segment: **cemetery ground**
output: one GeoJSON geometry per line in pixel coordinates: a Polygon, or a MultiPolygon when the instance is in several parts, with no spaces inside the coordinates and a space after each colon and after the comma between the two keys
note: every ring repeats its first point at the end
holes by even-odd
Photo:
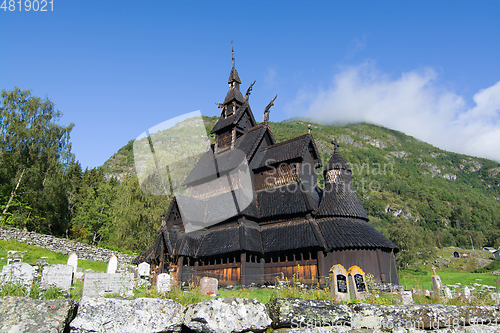
{"type": "MultiPolygon", "coordinates": [[[[465,252],[474,252],[474,256],[467,258],[454,258],[453,253],[458,248],[446,248],[438,250],[438,257],[430,262],[422,263],[412,269],[403,270],[399,271],[401,285],[408,290],[414,289],[419,290],[426,289],[432,291],[431,266],[435,266],[444,286],[449,285],[455,285],[458,296],[448,300],[439,299],[433,296],[414,295],[413,304],[443,303],[458,305],[487,305],[498,304],[489,297],[484,297],[486,292],[494,292],[496,287],[494,271],[500,271],[500,261],[495,261],[490,253],[482,250],[471,251],[459,250],[465,252]],[[466,298],[460,295],[460,290],[467,285],[472,289],[472,297],[466,298]]],[[[264,304],[276,298],[331,299],[329,288],[324,289],[317,286],[305,286],[295,280],[260,287],[246,287],[236,286],[218,289],[218,296],[225,297],[237,297],[255,299],[264,304]]],[[[50,264],[66,264],[68,256],[16,241],[0,241],[0,270],[6,263],[7,251],[25,251],[22,261],[34,266],[41,257],[46,257],[46,261],[50,264]]],[[[169,298],[184,305],[198,302],[214,297],[201,294],[199,286],[190,285],[189,290],[174,285],[169,293],[158,293],[154,287],[148,286],[145,282],[142,286],[134,288],[134,297],[169,298]]],[[[44,292],[40,291],[39,284],[35,283],[29,295],[22,288],[13,286],[1,289],[0,296],[28,296],[36,298],[71,298],[77,301],[82,297],[83,281],[77,279],[68,292],[61,291],[56,288],[50,288],[44,292]]],[[[378,304],[397,304],[401,302],[401,296],[396,293],[372,293],[362,302],[378,304]]],[[[84,270],[90,269],[97,271],[106,272],[107,262],[79,260],[77,265],[84,270]]],[[[115,293],[106,296],[117,296],[115,293]]],[[[370,280],[368,284],[370,291],[370,280]]]]}

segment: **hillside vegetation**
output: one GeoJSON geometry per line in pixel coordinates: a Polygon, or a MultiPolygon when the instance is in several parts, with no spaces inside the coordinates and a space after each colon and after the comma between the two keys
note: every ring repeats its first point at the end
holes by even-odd
{"type": "MultiPolygon", "coordinates": [[[[32,96],[30,91],[15,90],[1,92],[0,151],[0,226],[4,225],[73,239],[116,250],[142,251],[153,242],[160,224],[161,213],[168,210],[172,195],[163,177],[152,177],[145,191],[140,187],[134,164],[134,142],[144,158],[151,154],[152,140],[145,138],[138,142],[130,141],[99,168],[84,170],[71,152],[70,133],[74,125],[62,126],[58,124],[61,114],[50,100],[32,96]]],[[[435,255],[435,247],[455,246],[464,247],[500,246],[500,163],[488,160],[444,151],[402,133],[370,124],[363,123],[343,126],[327,126],[312,124],[313,135],[324,163],[329,159],[333,150],[332,139],[336,137],[340,145],[340,151],[351,166],[353,174],[353,185],[369,214],[371,223],[399,246],[398,263],[400,267],[407,267],[435,255]]],[[[169,185],[180,185],[192,161],[178,159],[180,155],[192,155],[196,150],[189,142],[208,144],[201,132],[204,123],[193,123],[193,119],[187,119],[154,138],[156,147],[167,147],[155,152],[155,159],[145,158],[138,166],[147,170],[158,167],[165,174],[163,158],[174,160],[179,179],[170,179],[169,185]]],[[[307,133],[307,123],[298,119],[270,124],[277,142],[307,133]]],[[[218,117],[203,117],[208,134],[218,117]]],[[[319,184],[323,184],[322,169],[317,169],[319,184]]]]}
{"type": "MultiPolygon", "coordinates": [[[[397,131],[366,123],[337,126],[326,126],[312,123],[312,132],[325,165],[333,151],[332,139],[337,137],[340,152],[351,166],[354,186],[368,213],[372,224],[395,242],[402,250],[421,249],[420,254],[415,252],[399,259],[403,267],[420,258],[432,254],[433,247],[458,246],[463,248],[489,246],[500,247],[500,164],[490,160],[445,151],[397,131]]],[[[107,178],[114,176],[123,179],[124,175],[133,170],[133,140],[122,148],[102,166],[107,178]]],[[[306,133],[308,122],[296,119],[279,123],[269,123],[278,143],[306,133]]],[[[204,117],[206,128],[210,130],[219,117],[204,117]]],[[[318,171],[318,179],[321,187],[323,182],[321,167],[318,171]]]]}

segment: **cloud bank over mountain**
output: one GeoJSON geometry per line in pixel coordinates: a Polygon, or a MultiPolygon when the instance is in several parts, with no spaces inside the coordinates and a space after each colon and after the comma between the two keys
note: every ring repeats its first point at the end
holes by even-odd
{"type": "Polygon", "coordinates": [[[334,77],[329,87],[315,91],[300,91],[295,100],[287,105],[287,111],[290,116],[304,116],[322,124],[345,123],[365,121],[401,131],[446,150],[500,161],[500,81],[478,92],[473,96],[474,106],[468,107],[464,98],[449,90],[439,81],[437,72],[430,68],[403,73],[400,77],[395,79],[379,71],[373,62],[366,62],[358,66],[344,68],[334,77]]]}

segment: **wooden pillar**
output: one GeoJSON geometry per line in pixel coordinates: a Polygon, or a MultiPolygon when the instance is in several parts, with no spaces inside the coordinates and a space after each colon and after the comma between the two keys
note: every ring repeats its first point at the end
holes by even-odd
{"type": "Polygon", "coordinates": [[[182,256],[181,255],[178,259],[177,265],[177,269],[178,279],[179,286],[181,285],[183,276],[182,277],[183,265],[183,261],[184,257],[182,256]]]}
{"type": "Polygon", "coordinates": [[[320,286],[323,286],[325,283],[325,274],[328,274],[325,272],[324,261],[324,254],[322,250],[319,250],[317,253],[317,263],[318,279],[320,286]]]}
{"type": "Polygon", "coordinates": [[[261,273],[262,271],[261,280],[261,284],[264,284],[266,282],[265,277],[265,259],[263,258],[260,259],[261,273]]]}
{"type": "Polygon", "coordinates": [[[198,276],[198,269],[199,263],[197,259],[194,264],[194,281],[197,281],[196,276],[198,276]]]}
{"type": "Polygon", "coordinates": [[[246,252],[242,252],[241,255],[240,259],[241,269],[241,277],[240,282],[243,288],[245,286],[246,280],[246,252]]]}

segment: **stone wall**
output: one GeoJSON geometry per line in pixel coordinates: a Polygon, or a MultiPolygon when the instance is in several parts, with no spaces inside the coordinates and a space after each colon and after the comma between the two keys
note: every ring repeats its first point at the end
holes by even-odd
{"type": "Polygon", "coordinates": [[[139,298],[135,299],[113,298],[95,298],[83,297],[78,304],[69,299],[42,300],[19,297],[0,297],[0,332],[104,332],[108,333],[119,332],[187,332],[222,333],[255,332],[272,332],[292,333],[299,332],[336,333],[341,332],[372,333],[379,332],[410,333],[500,332],[500,317],[499,306],[473,306],[423,305],[374,305],[355,303],[346,305],[333,303],[326,300],[276,299],[264,305],[255,300],[231,297],[219,297],[185,306],[169,299],[139,298]]]}
{"type": "Polygon", "coordinates": [[[79,259],[97,261],[108,261],[112,254],[116,256],[119,264],[131,263],[129,262],[136,257],[118,252],[100,248],[81,243],[67,239],[54,237],[54,236],[40,234],[7,227],[0,227],[0,240],[16,240],[27,244],[34,245],[56,252],[68,255],[72,253],[76,253],[79,259]]]}

